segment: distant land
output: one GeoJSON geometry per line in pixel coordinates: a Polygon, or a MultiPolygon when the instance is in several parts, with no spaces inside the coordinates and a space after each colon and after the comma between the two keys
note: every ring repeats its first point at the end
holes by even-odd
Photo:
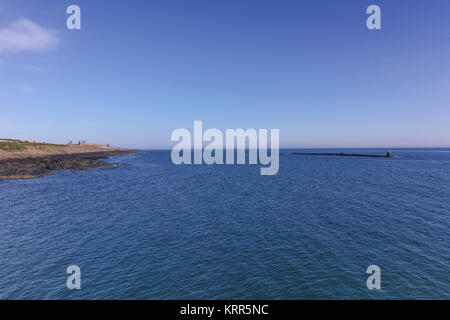
{"type": "Polygon", "coordinates": [[[0,179],[20,179],[41,177],[52,175],[54,170],[69,170],[76,171],[91,168],[112,166],[110,163],[100,160],[115,156],[125,155],[135,153],[131,150],[103,145],[88,143],[85,141],[81,141],[76,144],[70,142],[66,145],[43,142],[31,141],[26,141],[0,138],[0,179]]]}

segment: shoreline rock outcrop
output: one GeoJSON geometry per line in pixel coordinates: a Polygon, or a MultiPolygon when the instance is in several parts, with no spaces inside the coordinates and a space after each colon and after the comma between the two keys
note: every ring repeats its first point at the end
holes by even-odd
{"type": "Polygon", "coordinates": [[[110,167],[115,165],[102,160],[110,157],[126,155],[136,153],[135,151],[127,150],[120,150],[104,151],[81,153],[59,154],[42,155],[30,157],[24,157],[0,159],[0,179],[19,179],[43,177],[46,176],[53,175],[53,171],[60,170],[68,170],[75,171],[86,170],[90,168],[106,167],[110,167]]]}

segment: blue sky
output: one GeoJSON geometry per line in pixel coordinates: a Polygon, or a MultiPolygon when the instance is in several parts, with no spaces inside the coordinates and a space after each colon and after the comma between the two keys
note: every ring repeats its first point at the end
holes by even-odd
{"type": "Polygon", "coordinates": [[[450,146],[450,2],[445,0],[427,1],[394,1],[364,0],[320,1],[192,0],[188,1],[48,0],[1,0],[0,8],[0,137],[60,142],[83,139],[93,142],[138,148],[171,148],[170,133],[178,128],[192,129],[194,120],[203,120],[204,128],[279,128],[281,147],[351,147],[450,146]],[[82,30],[66,29],[66,8],[73,3],[79,5],[82,12],[82,30]],[[382,30],[366,29],[366,9],[371,3],[381,6],[382,30]],[[16,30],[27,33],[19,39],[14,35],[16,30]]]}

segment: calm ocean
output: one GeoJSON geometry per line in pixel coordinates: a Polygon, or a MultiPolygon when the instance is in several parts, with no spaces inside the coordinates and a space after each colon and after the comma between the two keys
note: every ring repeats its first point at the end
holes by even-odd
{"type": "MultiPolygon", "coordinates": [[[[0,299],[414,299],[450,298],[450,149],[393,149],[394,159],[291,155],[289,150],[280,150],[280,170],[276,176],[260,176],[260,165],[188,165],[176,166],[171,163],[169,151],[149,151],[109,160],[121,166],[78,172],[58,172],[55,176],[29,180],[0,181],[0,299]],[[373,263],[381,268],[381,290],[368,290],[366,268],[373,263]],[[66,268],[73,264],[80,266],[82,290],[68,290],[66,268]]],[[[384,154],[384,150],[340,150],[336,152],[384,154]]]]}

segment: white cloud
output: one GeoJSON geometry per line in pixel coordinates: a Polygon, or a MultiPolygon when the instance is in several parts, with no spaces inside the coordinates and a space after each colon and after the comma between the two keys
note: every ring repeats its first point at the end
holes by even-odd
{"type": "Polygon", "coordinates": [[[34,72],[43,73],[47,71],[46,69],[35,65],[26,65],[22,67],[25,69],[25,70],[34,72]]]}
{"type": "Polygon", "coordinates": [[[32,91],[32,87],[30,85],[26,84],[18,84],[14,87],[18,90],[24,93],[28,93],[32,91]]]}
{"type": "Polygon", "coordinates": [[[56,31],[44,28],[33,22],[27,19],[19,19],[7,27],[0,30],[0,51],[12,52],[35,51],[48,51],[54,49],[58,46],[59,40],[56,31]]]}

